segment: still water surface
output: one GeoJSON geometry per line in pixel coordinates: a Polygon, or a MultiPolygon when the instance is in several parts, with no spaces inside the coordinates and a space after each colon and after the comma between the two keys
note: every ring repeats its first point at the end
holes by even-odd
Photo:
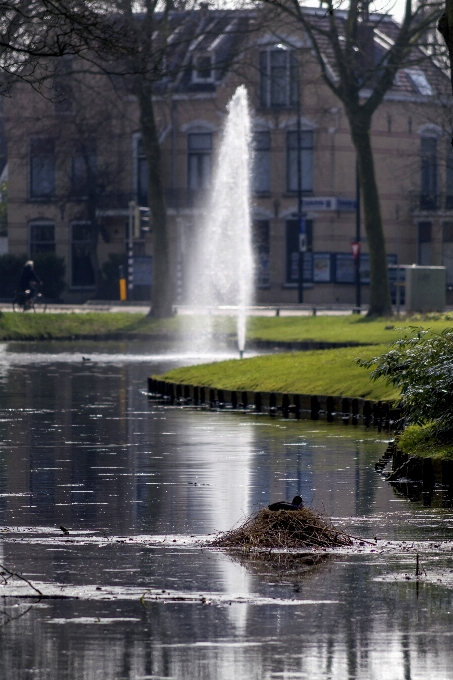
{"type": "Polygon", "coordinates": [[[149,401],[145,393],[146,376],[195,359],[132,344],[97,344],[16,344],[0,347],[0,562],[40,587],[78,595],[78,599],[3,598],[0,602],[0,678],[61,680],[228,679],[308,678],[406,680],[453,678],[452,510],[441,491],[410,502],[374,472],[374,464],[384,451],[387,434],[343,424],[275,419],[260,415],[206,412],[164,407],[149,401]],[[273,561],[241,559],[203,549],[199,538],[229,528],[261,504],[298,493],[352,534],[371,539],[371,543],[312,564],[301,558],[285,573],[273,561]],[[418,550],[424,572],[419,588],[412,577],[418,550]],[[69,528],[69,536],[63,535],[59,525],[69,528]]]}

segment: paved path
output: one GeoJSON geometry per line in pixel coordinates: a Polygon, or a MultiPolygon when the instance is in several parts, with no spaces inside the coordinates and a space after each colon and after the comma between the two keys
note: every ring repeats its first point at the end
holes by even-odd
{"type": "MultiPolygon", "coordinates": [[[[148,305],[125,305],[123,306],[119,303],[105,303],[99,302],[99,304],[80,305],[72,304],[47,304],[47,312],[52,313],[80,313],[78,314],[93,312],[120,312],[146,314],[149,312],[150,306],[148,305]]],[[[0,311],[5,312],[12,311],[12,305],[7,303],[0,303],[0,311]]]]}
{"type": "MultiPolygon", "coordinates": [[[[256,305],[247,309],[247,316],[264,316],[268,317],[279,316],[340,316],[353,314],[354,305],[321,305],[317,306],[305,304],[283,305],[274,305],[256,305]]],[[[63,313],[118,312],[148,314],[150,307],[148,303],[138,303],[122,304],[118,302],[93,301],[85,304],[48,304],[47,311],[51,313],[63,313]]],[[[175,305],[174,309],[178,315],[190,315],[207,313],[199,308],[182,305],[175,305]]],[[[210,307],[208,313],[214,315],[236,315],[236,308],[231,306],[210,307]]],[[[0,311],[4,312],[13,311],[10,303],[2,302],[0,306],[0,311]]],[[[360,314],[366,314],[369,306],[362,306],[360,314]]],[[[445,311],[452,312],[453,307],[446,307],[445,311]]],[[[397,309],[393,306],[393,313],[397,315],[397,309]]],[[[404,314],[404,307],[400,310],[404,314]]]]}

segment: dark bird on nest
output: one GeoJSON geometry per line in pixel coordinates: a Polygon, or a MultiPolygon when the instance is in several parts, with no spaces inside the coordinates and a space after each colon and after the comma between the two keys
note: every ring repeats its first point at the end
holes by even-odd
{"type": "Polygon", "coordinates": [[[273,503],[267,506],[270,511],[286,510],[292,511],[301,509],[304,507],[303,500],[300,496],[295,496],[292,501],[281,501],[273,503]]]}

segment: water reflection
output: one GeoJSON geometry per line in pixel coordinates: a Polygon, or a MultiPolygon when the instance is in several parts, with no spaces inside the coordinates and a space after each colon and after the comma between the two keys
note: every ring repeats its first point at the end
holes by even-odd
{"type": "MultiPolygon", "coordinates": [[[[414,572],[414,554],[381,550],[332,558],[317,564],[300,562],[283,572],[270,562],[233,557],[179,542],[177,535],[201,536],[231,527],[255,507],[300,492],[315,508],[335,517],[342,528],[370,538],[440,541],[452,538],[452,510],[436,506],[437,490],[429,509],[397,492],[374,472],[374,464],[383,453],[385,435],[339,424],[287,421],[260,416],[199,412],[150,404],[143,390],[148,372],[161,372],[174,363],[159,355],[156,361],[138,345],[115,345],[97,358],[93,346],[63,346],[65,357],[54,344],[11,348],[0,359],[0,562],[37,582],[92,588],[98,598],[74,600],[5,599],[0,602],[0,677],[22,680],[30,678],[132,680],[145,677],[231,679],[303,677],[314,678],[450,678],[453,658],[449,643],[453,614],[453,590],[435,579],[420,583],[418,599],[414,582],[398,575],[414,572]],[[106,587],[132,588],[133,595],[107,599],[106,587]],[[140,602],[142,593],[165,591],[159,600],[140,602]],[[164,546],[141,536],[168,536],[164,546]],[[197,594],[191,603],[182,600],[185,592],[197,594]],[[61,524],[71,530],[67,537],[58,529],[61,524]],[[163,602],[168,590],[177,597],[163,602]]],[[[421,557],[424,568],[443,579],[451,570],[451,555],[433,548],[421,557]]]]}

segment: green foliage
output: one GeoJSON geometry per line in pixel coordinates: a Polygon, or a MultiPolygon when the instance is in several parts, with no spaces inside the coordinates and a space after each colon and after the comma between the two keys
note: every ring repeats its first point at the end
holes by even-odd
{"type": "Polygon", "coordinates": [[[115,300],[119,299],[119,265],[125,267],[125,258],[124,254],[118,253],[110,253],[107,261],[104,262],[101,269],[102,277],[102,282],[101,289],[98,294],[100,299],[115,300]]]}
{"type": "Polygon", "coordinates": [[[0,297],[6,299],[12,299],[14,292],[17,288],[21,271],[26,260],[28,259],[26,255],[19,256],[11,254],[6,254],[1,256],[0,257],[0,297]]]}
{"type": "Polygon", "coordinates": [[[453,330],[445,329],[439,333],[421,328],[412,328],[413,334],[397,341],[392,344],[390,351],[368,360],[358,360],[359,365],[373,369],[370,375],[372,380],[384,378],[388,385],[392,385],[400,391],[401,395],[400,403],[403,408],[409,423],[420,425],[432,423],[432,431],[438,435],[453,434],[453,330]]]}
{"type": "Polygon", "coordinates": [[[38,253],[33,256],[35,266],[35,270],[43,283],[43,294],[46,299],[58,300],[65,287],[65,265],[64,258],[59,257],[52,253],[38,253]]]}
{"type": "MultiPolygon", "coordinates": [[[[59,257],[52,253],[41,253],[33,256],[36,273],[43,282],[43,294],[48,299],[58,299],[65,286],[64,278],[65,276],[65,268],[64,259],[59,257]]],[[[18,286],[20,275],[25,262],[30,258],[26,255],[19,256],[10,254],[0,256],[0,297],[6,299],[11,299],[18,286]]]]}

